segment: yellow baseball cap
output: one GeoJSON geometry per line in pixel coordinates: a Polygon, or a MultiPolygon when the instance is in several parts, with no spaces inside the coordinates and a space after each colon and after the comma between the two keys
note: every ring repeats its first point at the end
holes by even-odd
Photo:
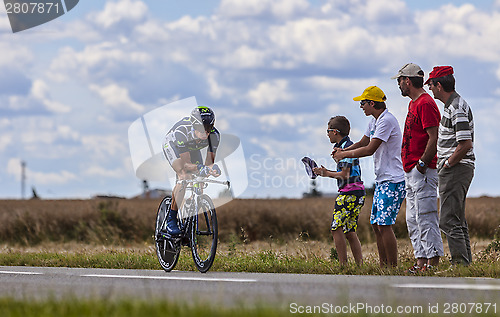
{"type": "Polygon", "coordinates": [[[376,86],[371,86],[367,88],[366,88],[362,94],[361,96],[355,97],[353,99],[354,101],[369,100],[379,102],[383,102],[387,99],[384,92],[378,87],[376,86]]]}

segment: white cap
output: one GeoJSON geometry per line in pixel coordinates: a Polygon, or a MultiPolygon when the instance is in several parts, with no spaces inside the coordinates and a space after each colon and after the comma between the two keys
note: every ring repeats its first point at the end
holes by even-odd
{"type": "Polygon", "coordinates": [[[390,78],[392,79],[396,79],[400,77],[424,77],[424,73],[421,68],[417,65],[413,63],[408,63],[402,67],[398,72],[398,74],[390,78]]]}

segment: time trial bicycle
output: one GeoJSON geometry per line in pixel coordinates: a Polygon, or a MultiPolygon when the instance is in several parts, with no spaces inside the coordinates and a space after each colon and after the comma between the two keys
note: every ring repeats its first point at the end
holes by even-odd
{"type": "Polygon", "coordinates": [[[192,255],[195,265],[200,272],[204,273],[208,271],[212,265],[214,261],[216,253],[218,236],[218,229],[216,211],[212,199],[202,191],[211,183],[225,185],[230,189],[230,181],[220,181],[195,175],[193,179],[185,180],[178,180],[177,182],[184,186],[188,195],[178,213],[179,228],[181,232],[179,235],[173,236],[169,235],[166,229],[166,220],[170,207],[172,198],[168,196],[163,199],[158,208],[156,219],[155,232],[155,242],[156,252],[160,265],[166,272],[170,272],[177,264],[182,246],[190,246],[192,255]]]}

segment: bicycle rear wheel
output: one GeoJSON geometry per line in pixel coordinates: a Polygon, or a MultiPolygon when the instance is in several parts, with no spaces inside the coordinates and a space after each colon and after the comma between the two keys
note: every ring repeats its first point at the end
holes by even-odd
{"type": "Polygon", "coordinates": [[[198,212],[194,217],[193,226],[191,232],[191,247],[193,259],[198,270],[203,273],[207,272],[213,264],[215,258],[218,238],[218,230],[216,212],[212,201],[208,195],[201,195],[198,206],[198,212]]]}
{"type": "Polygon", "coordinates": [[[180,251],[180,244],[169,238],[160,232],[162,224],[163,224],[169,210],[171,202],[171,197],[165,197],[159,205],[156,219],[155,232],[155,244],[156,252],[159,262],[161,266],[166,272],[170,272],[174,268],[177,263],[179,257],[180,251]]]}

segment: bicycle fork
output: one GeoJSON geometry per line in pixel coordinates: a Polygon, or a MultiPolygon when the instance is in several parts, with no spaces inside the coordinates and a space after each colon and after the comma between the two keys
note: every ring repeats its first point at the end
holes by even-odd
{"type": "Polygon", "coordinates": [[[213,234],[213,231],[211,227],[209,216],[207,211],[203,211],[203,216],[205,220],[205,223],[207,227],[206,231],[200,231],[199,228],[199,223],[198,218],[200,217],[199,213],[198,215],[196,215],[197,222],[196,220],[196,234],[200,235],[204,235],[208,236],[213,234]]]}

